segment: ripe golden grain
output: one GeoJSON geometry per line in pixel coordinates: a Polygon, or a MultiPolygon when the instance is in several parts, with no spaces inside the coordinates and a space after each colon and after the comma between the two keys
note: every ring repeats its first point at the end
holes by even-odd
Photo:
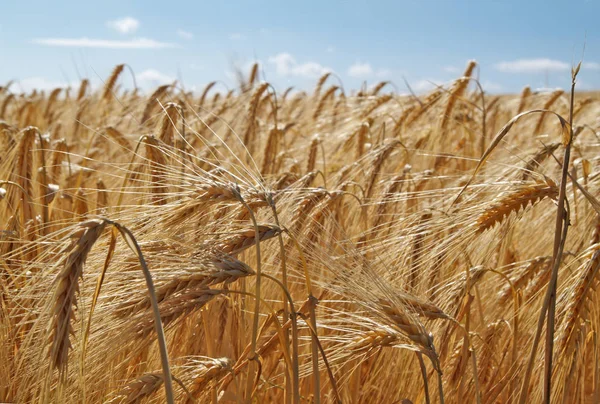
{"type": "Polygon", "coordinates": [[[256,63],[238,86],[216,92],[214,81],[197,94],[172,85],[162,86],[149,96],[117,84],[125,65],[119,65],[97,93],[84,78],[78,89],[14,94],[0,87],[0,324],[0,401],[13,402],[204,402],[393,402],[405,398],[417,402],[511,402],[521,389],[521,400],[540,402],[550,381],[553,402],[597,402],[600,396],[597,339],[600,323],[597,292],[600,176],[596,170],[598,95],[590,92],[565,105],[563,93],[485,95],[485,120],[478,86],[470,86],[476,65],[469,62],[463,78],[421,96],[382,92],[387,83],[346,92],[338,75],[322,74],[313,90],[279,93],[267,83],[258,83],[259,67],[256,63]],[[556,285],[556,347],[543,358],[553,357],[551,374],[527,377],[529,363],[541,363],[542,351],[532,349],[547,288],[556,285]],[[558,211],[569,219],[562,252],[553,266],[551,253],[558,211]],[[564,140],[543,116],[568,111],[576,120],[559,117],[564,140]],[[573,162],[557,154],[572,136],[573,162]],[[498,133],[486,151],[480,148],[483,133],[498,133]],[[565,211],[554,208],[563,194],[565,211]],[[151,334],[157,330],[159,354],[151,334]]]}

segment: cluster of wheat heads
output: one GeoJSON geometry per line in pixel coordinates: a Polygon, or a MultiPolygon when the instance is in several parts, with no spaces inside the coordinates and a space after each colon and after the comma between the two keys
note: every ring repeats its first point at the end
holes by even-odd
{"type": "Polygon", "coordinates": [[[222,83],[210,83],[200,95],[187,92],[174,82],[148,94],[120,89],[124,66],[117,66],[100,91],[92,91],[86,79],[79,89],[13,95],[8,84],[0,90],[0,402],[370,403],[429,402],[597,402],[600,396],[598,271],[600,264],[599,176],[597,165],[600,100],[592,94],[536,93],[527,88],[518,96],[492,96],[482,92],[473,76],[476,65],[471,61],[461,78],[424,96],[387,94],[388,82],[349,95],[334,74],[324,74],[311,93],[289,89],[278,93],[269,84],[259,82],[256,65],[238,89],[226,90],[222,83]],[[564,222],[556,244],[557,217],[564,222]],[[545,312],[554,332],[547,333],[545,312]]]}

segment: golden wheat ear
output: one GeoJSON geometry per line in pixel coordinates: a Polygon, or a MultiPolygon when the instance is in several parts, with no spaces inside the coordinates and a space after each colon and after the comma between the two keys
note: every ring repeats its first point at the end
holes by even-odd
{"type": "Polygon", "coordinates": [[[132,404],[137,403],[141,403],[144,399],[149,397],[159,390],[163,383],[162,373],[151,373],[150,374],[146,374],[135,380],[129,383],[117,394],[123,398],[123,403],[132,404]]]}
{"type": "MultiPolygon", "coordinates": [[[[118,64],[113,70],[111,74],[105,83],[101,98],[106,101],[110,100],[113,95],[114,90],[118,79],[124,69],[125,65],[123,64],[118,64]]],[[[82,93],[81,88],[79,95],[85,94],[85,88],[82,93]]],[[[78,101],[84,96],[80,97],[78,95],[78,101]]],[[[82,83],[82,89],[84,84],[82,83]]],[[[87,84],[85,86],[87,89],[87,84]]]]}
{"type": "Polygon", "coordinates": [[[75,308],[77,304],[77,295],[80,289],[79,281],[83,274],[83,268],[88,255],[94,245],[100,237],[107,224],[104,220],[90,220],[81,223],[71,235],[72,241],[69,253],[64,261],[63,269],[57,276],[55,281],[54,304],[52,311],[52,319],[49,327],[50,335],[50,358],[53,366],[63,373],[67,371],[68,355],[71,346],[70,337],[74,332],[72,323],[75,319],[75,308]]]}
{"type": "Polygon", "coordinates": [[[503,197],[496,203],[485,210],[476,220],[478,232],[482,232],[492,227],[501,222],[512,213],[526,208],[529,204],[534,205],[545,198],[556,199],[558,195],[558,189],[556,185],[551,183],[544,183],[525,186],[511,192],[503,197]]]}

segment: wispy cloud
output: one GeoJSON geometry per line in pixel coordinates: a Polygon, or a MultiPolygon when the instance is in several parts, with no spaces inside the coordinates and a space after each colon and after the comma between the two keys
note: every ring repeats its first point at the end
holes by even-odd
{"type": "Polygon", "coordinates": [[[536,73],[548,71],[566,71],[570,69],[570,64],[562,61],[545,58],[538,58],[536,59],[520,59],[512,61],[503,61],[495,65],[495,68],[499,71],[509,73],[536,73]]]}
{"type": "Polygon", "coordinates": [[[498,92],[503,90],[503,86],[500,84],[495,82],[489,81],[484,81],[482,84],[482,89],[483,87],[484,91],[498,92]]]}
{"type": "Polygon", "coordinates": [[[365,78],[374,77],[382,79],[388,77],[392,75],[392,71],[386,68],[382,68],[375,70],[369,63],[365,63],[357,62],[349,67],[347,72],[348,76],[356,78],[365,78]]]}
{"type": "Polygon", "coordinates": [[[268,58],[268,62],[275,66],[276,73],[281,76],[294,76],[311,78],[318,77],[323,74],[333,70],[315,62],[298,63],[292,55],[288,53],[281,53],[268,58]]]}
{"type": "Polygon", "coordinates": [[[456,74],[460,73],[460,69],[458,67],[454,66],[445,66],[444,68],[443,66],[443,71],[452,74],[456,74]]]}
{"type": "Polygon", "coordinates": [[[426,92],[430,91],[434,89],[438,86],[443,84],[440,80],[432,79],[423,79],[413,83],[410,83],[411,87],[415,92],[420,93],[426,92]]]}
{"type": "Polygon", "coordinates": [[[68,87],[67,83],[60,81],[53,80],[49,80],[43,77],[35,76],[37,77],[30,77],[16,82],[14,87],[18,92],[28,93],[34,90],[51,90],[57,88],[63,88],[68,87]]]}
{"type": "MultiPolygon", "coordinates": [[[[77,81],[73,81],[69,83],[59,80],[50,79],[40,76],[35,76],[33,77],[29,77],[15,82],[11,87],[11,91],[19,93],[29,93],[34,90],[43,91],[50,91],[57,88],[78,88],[81,82],[77,81]]],[[[97,83],[92,82],[92,88],[95,88],[97,83]]]]}
{"type": "Polygon", "coordinates": [[[329,46],[326,48],[326,52],[329,53],[333,53],[335,52],[335,48],[333,46],[329,46]]]}
{"type": "Polygon", "coordinates": [[[244,34],[239,33],[231,33],[229,36],[230,39],[233,40],[243,40],[247,38],[243,35],[244,34]]]}
{"type": "Polygon", "coordinates": [[[122,34],[131,34],[137,31],[141,23],[136,19],[132,17],[125,17],[115,20],[107,21],[106,25],[110,28],[122,34]]]}
{"type": "Polygon", "coordinates": [[[115,40],[95,39],[84,37],[79,38],[38,38],[31,41],[32,43],[46,46],[63,47],[101,48],[114,49],[153,49],[172,48],[179,47],[178,44],[162,42],[146,38],[136,38],[129,40],[115,40]]]}
{"type": "Polygon", "coordinates": [[[349,67],[347,74],[351,77],[359,78],[363,78],[368,77],[373,75],[373,69],[369,63],[362,63],[358,62],[349,67]]]}
{"type": "Polygon", "coordinates": [[[193,39],[194,36],[193,33],[180,29],[177,30],[177,35],[182,38],[188,40],[193,39]]]}
{"type": "Polygon", "coordinates": [[[392,75],[392,71],[391,70],[386,68],[381,68],[383,69],[378,69],[375,73],[376,77],[381,78],[381,79],[390,77],[392,75]]]}
{"type": "Polygon", "coordinates": [[[585,69],[592,70],[600,70],[600,63],[594,62],[584,62],[583,64],[582,62],[582,67],[585,71],[585,69]]]}
{"type": "Polygon", "coordinates": [[[166,84],[172,83],[176,79],[171,76],[154,69],[148,69],[136,74],[136,79],[142,87],[153,87],[166,84]]]}

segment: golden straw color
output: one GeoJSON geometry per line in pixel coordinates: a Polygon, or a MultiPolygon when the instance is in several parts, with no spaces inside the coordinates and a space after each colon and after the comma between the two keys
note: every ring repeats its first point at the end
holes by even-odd
{"type": "Polygon", "coordinates": [[[320,74],[312,87],[277,88],[264,80],[258,62],[240,74],[237,88],[215,80],[195,93],[176,82],[143,92],[123,76],[126,64],[117,65],[99,90],[92,88],[88,77],[74,87],[19,94],[0,89],[0,403],[318,403],[594,403],[600,401],[599,293],[600,244],[599,93],[578,91],[577,76],[588,64],[573,67],[571,91],[539,91],[527,86],[518,94],[489,94],[477,79],[477,62],[469,61],[463,75],[426,93],[397,94],[394,82],[365,83],[360,89],[348,89],[334,72],[320,74]]]}

